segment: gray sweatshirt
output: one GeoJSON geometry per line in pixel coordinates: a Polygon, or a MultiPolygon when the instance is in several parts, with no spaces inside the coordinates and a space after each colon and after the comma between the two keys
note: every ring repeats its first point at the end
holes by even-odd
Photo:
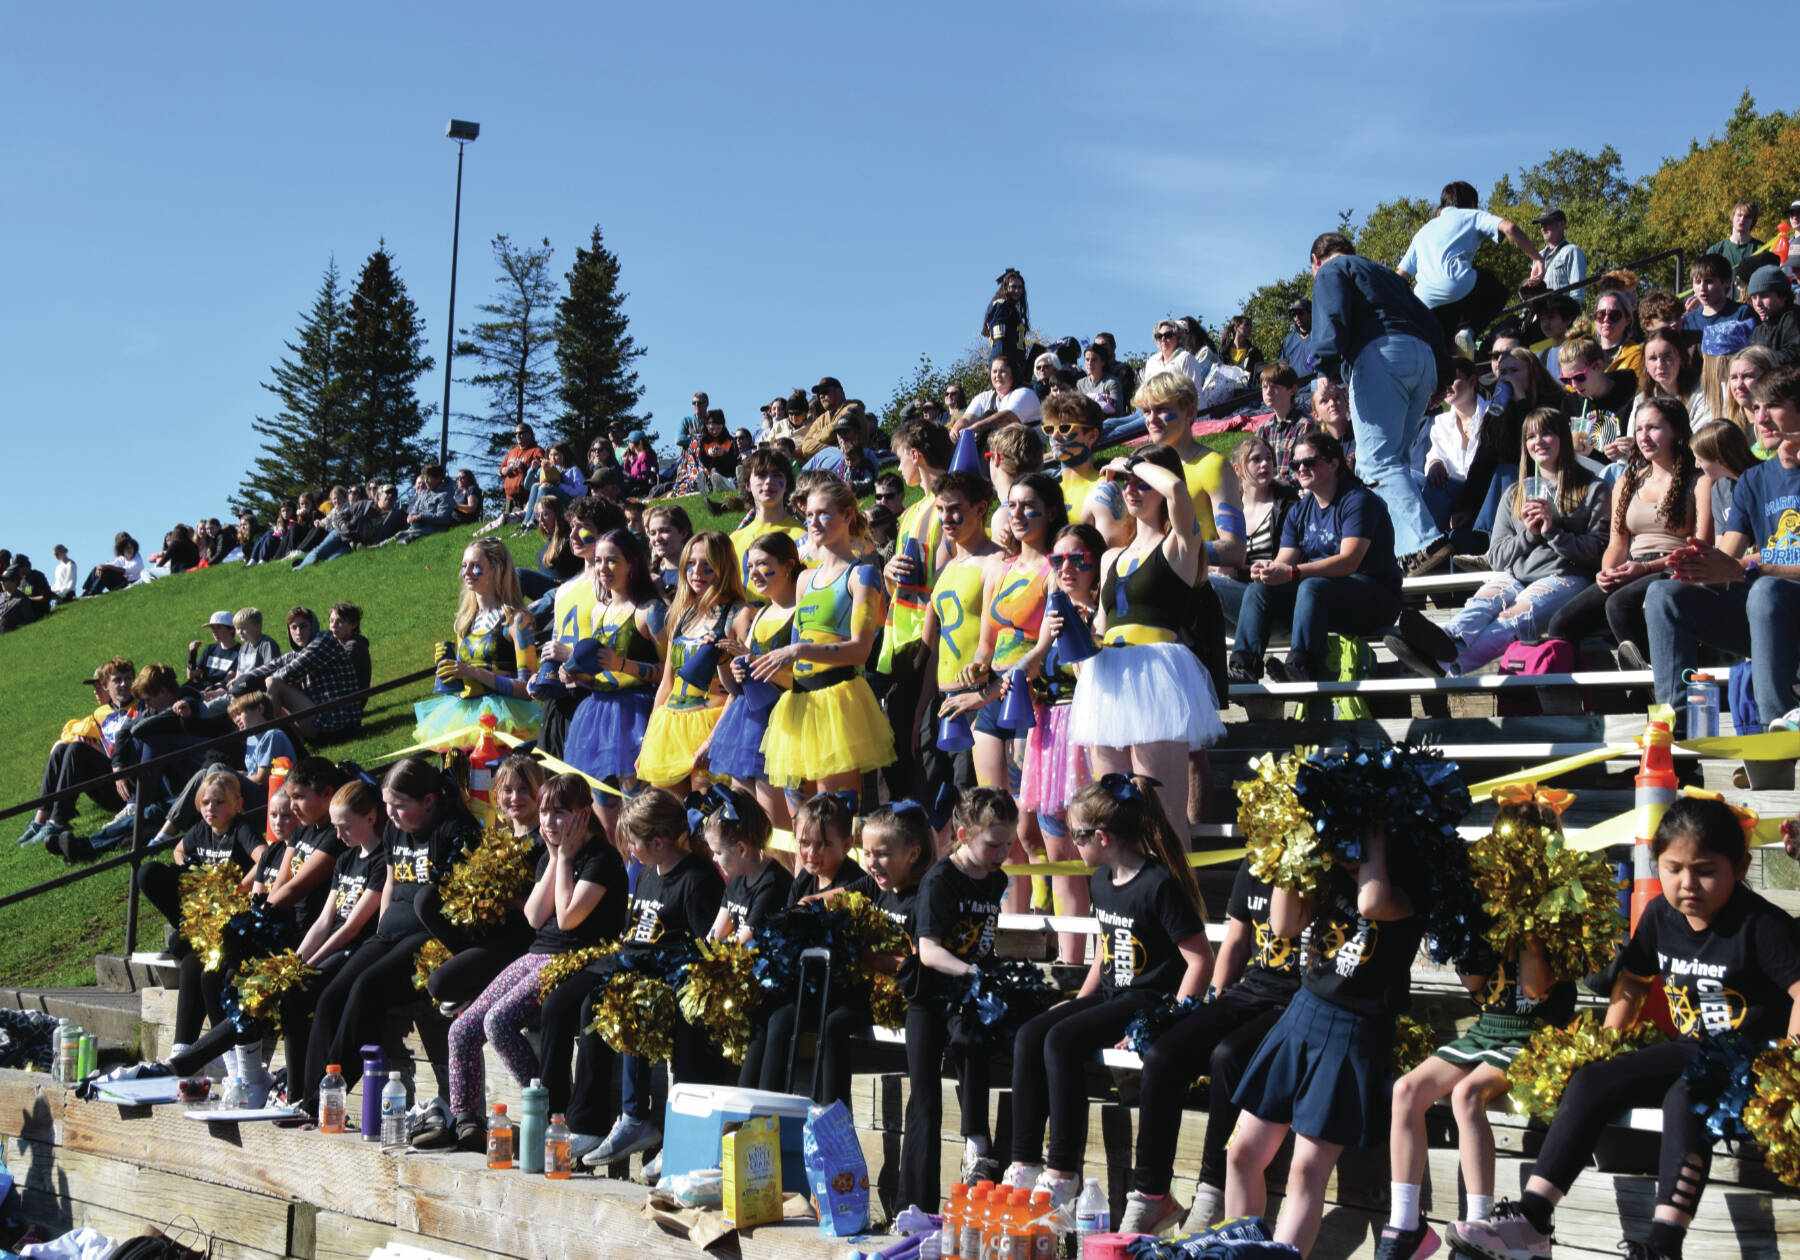
{"type": "Polygon", "coordinates": [[[1489,565],[1526,583],[1545,578],[1561,576],[1592,576],[1597,572],[1610,536],[1610,486],[1597,479],[1587,485],[1582,502],[1574,513],[1557,517],[1548,531],[1540,535],[1522,528],[1514,509],[1516,486],[1509,486],[1504,492],[1488,554],[1489,565]]]}

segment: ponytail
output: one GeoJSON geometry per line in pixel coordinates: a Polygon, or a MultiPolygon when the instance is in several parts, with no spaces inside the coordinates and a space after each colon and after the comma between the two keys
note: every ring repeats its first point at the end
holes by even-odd
{"type": "Polygon", "coordinates": [[[1129,776],[1111,773],[1082,789],[1071,801],[1067,815],[1097,829],[1103,829],[1137,844],[1142,855],[1165,866],[1193,909],[1203,920],[1206,916],[1204,901],[1183,846],[1162,805],[1156,790],[1160,785],[1156,780],[1140,775],[1129,776]]]}

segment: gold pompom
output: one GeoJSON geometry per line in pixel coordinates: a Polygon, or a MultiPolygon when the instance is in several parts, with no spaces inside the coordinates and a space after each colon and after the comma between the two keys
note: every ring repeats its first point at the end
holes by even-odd
{"type": "Polygon", "coordinates": [[[237,971],[234,983],[240,1005],[248,1016],[278,1027],[281,1003],[287,994],[305,985],[307,978],[318,973],[303,964],[295,950],[287,949],[268,957],[250,960],[237,971]]]}
{"type": "Polygon", "coordinates": [[[908,1005],[896,977],[883,973],[878,973],[872,979],[869,996],[869,1005],[872,1022],[877,1026],[892,1029],[899,1029],[905,1027],[908,1005]]]}
{"type": "Polygon", "coordinates": [[[1569,1081],[1577,1070],[1592,1063],[1601,1062],[1664,1040],[1663,1034],[1648,1021],[1625,1033],[1604,1027],[1601,1019],[1589,1010],[1566,1028],[1553,1026],[1540,1029],[1513,1060],[1507,1072],[1513,1104],[1518,1113],[1548,1122],[1554,1117],[1569,1081]]]}
{"type": "Polygon", "coordinates": [[[1405,1075],[1430,1059],[1437,1048],[1437,1043],[1431,1029],[1415,1018],[1402,1015],[1397,1019],[1390,1059],[1390,1070],[1396,1077],[1405,1075]]]}
{"type": "Polygon", "coordinates": [[[509,825],[487,826],[478,845],[444,878],[440,893],[443,912],[449,922],[479,934],[503,923],[510,901],[528,891],[536,875],[528,864],[532,843],[530,836],[515,835],[509,825]]]}
{"type": "Polygon", "coordinates": [[[679,1001],[680,1014],[690,1023],[705,1030],[732,1063],[742,1064],[750,1039],[754,1014],[761,996],[754,972],[754,952],[732,937],[722,941],[697,941],[696,945],[700,958],[687,966],[679,1001]]]}
{"type": "Polygon", "coordinates": [[[673,1052],[673,1029],[680,1012],[674,990],[666,981],[633,971],[621,971],[614,976],[594,1003],[593,1018],[588,1027],[616,1052],[658,1062],[668,1059],[673,1052]]]}
{"type": "Polygon", "coordinates": [[[449,960],[451,953],[443,943],[434,938],[427,941],[416,953],[413,980],[413,986],[420,991],[425,991],[431,974],[443,963],[449,960]]]}
{"type": "Polygon", "coordinates": [[[242,874],[230,863],[211,866],[192,866],[181,868],[178,879],[181,901],[181,936],[203,960],[206,971],[218,971],[223,962],[223,936],[226,925],[233,916],[250,909],[248,898],[238,890],[242,874]]]}
{"type": "Polygon", "coordinates": [[[1309,813],[1301,806],[1296,789],[1297,772],[1304,757],[1297,751],[1278,758],[1268,753],[1249,762],[1253,775],[1233,785],[1239,800],[1238,825],[1243,835],[1252,873],[1259,879],[1285,890],[1303,892],[1315,889],[1335,861],[1331,852],[1319,842],[1309,813]]]}
{"type": "Polygon", "coordinates": [[[538,979],[540,1001],[547,998],[554,989],[587,966],[616,951],[620,947],[615,940],[601,945],[585,947],[556,954],[541,969],[538,979]]]}
{"type": "Polygon", "coordinates": [[[1476,842],[1469,851],[1470,868],[1491,923],[1487,939],[1501,957],[1516,957],[1530,933],[1540,937],[1552,976],[1567,978],[1598,972],[1609,965],[1626,927],[1617,903],[1617,876],[1602,852],[1589,853],[1569,848],[1561,832],[1513,816],[1503,809],[1493,831],[1476,842]]]}
{"type": "Polygon", "coordinates": [[[1761,1147],[1767,1169],[1790,1187],[1800,1188],[1800,1042],[1788,1039],[1763,1052],[1755,1061],[1756,1089],[1743,1109],[1742,1122],[1761,1147]]]}

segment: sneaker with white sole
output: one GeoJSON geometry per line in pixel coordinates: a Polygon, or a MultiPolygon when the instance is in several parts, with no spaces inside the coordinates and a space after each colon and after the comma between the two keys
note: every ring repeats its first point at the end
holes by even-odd
{"type": "Polygon", "coordinates": [[[571,1134],[570,1143],[570,1159],[572,1165],[580,1165],[586,1156],[599,1147],[603,1139],[598,1135],[576,1134],[571,1134]]]}
{"type": "Polygon", "coordinates": [[[584,1164],[589,1167],[600,1167],[624,1160],[633,1154],[653,1149],[661,1145],[662,1137],[659,1129],[650,1122],[621,1115],[603,1142],[585,1157],[584,1164]]]}
{"type": "Polygon", "coordinates": [[[1011,1189],[1031,1190],[1046,1172],[1042,1164],[1015,1162],[1008,1167],[1004,1175],[1000,1180],[1000,1184],[1011,1189]]]}
{"type": "Polygon", "coordinates": [[[1053,1211],[1066,1205],[1073,1204],[1081,1192],[1084,1184],[1082,1177],[1078,1174],[1070,1177],[1058,1177],[1046,1169],[1040,1174],[1031,1188],[1034,1194],[1040,1191],[1048,1193],[1050,1197],[1050,1206],[1053,1211]]]}
{"type": "Polygon", "coordinates": [[[654,1188],[660,1180],[662,1164],[662,1153],[659,1149],[656,1155],[642,1165],[641,1180],[654,1188]]]}
{"type": "Polygon", "coordinates": [[[1170,1195],[1150,1196],[1133,1189],[1128,1194],[1125,1208],[1117,1232],[1124,1234],[1160,1235],[1175,1225],[1186,1213],[1186,1209],[1170,1195]]]}
{"type": "Polygon", "coordinates": [[[1438,1250],[1441,1239],[1422,1219],[1418,1226],[1409,1230],[1402,1230],[1390,1225],[1382,1229],[1378,1237],[1375,1260],[1424,1260],[1438,1250]]]}
{"type": "Polygon", "coordinates": [[[1224,1189],[1202,1182],[1197,1185],[1195,1199],[1183,1226],[1183,1231],[1187,1233],[1201,1232],[1217,1226],[1224,1218],[1224,1189]]]}
{"type": "Polygon", "coordinates": [[[1505,1199],[1495,1205],[1491,1217],[1486,1220],[1466,1220],[1454,1222],[1447,1227],[1445,1236],[1453,1249],[1490,1260],[1549,1260],[1554,1233],[1541,1233],[1527,1220],[1515,1202],[1505,1199]]]}

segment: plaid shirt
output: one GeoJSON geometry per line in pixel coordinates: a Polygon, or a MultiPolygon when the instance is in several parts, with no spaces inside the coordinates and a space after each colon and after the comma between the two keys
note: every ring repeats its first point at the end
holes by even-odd
{"type": "MultiPolygon", "coordinates": [[[[319,630],[305,646],[249,673],[251,677],[283,680],[301,691],[316,705],[322,705],[359,690],[358,678],[350,654],[329,631],[319,630]]],[[[314,720],[320,732],[350,731],[360,726],[365,702],[358,701],[318,713],[314,720]]]]}
{"type": "Polygon", "coordinates": [[[1294,447],[1302,433],[1318,425],[1308,410],[1296,403],[1287,420],[1280,420],[1271,412],[1255,417],[1251,422],[1251,431],[1269,443],[1274,452],[1275,462],[1274,477],[1278,482],[1292,483],[1290,466],[1294,447]]]}

